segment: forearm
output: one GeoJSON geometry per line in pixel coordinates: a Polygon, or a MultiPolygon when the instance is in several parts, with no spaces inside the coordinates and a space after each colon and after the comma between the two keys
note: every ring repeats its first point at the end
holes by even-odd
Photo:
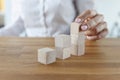
{"type": "Polygon", "coordinates": [[[0,36],[19,36],[21,32],[22,33],[25,29],[24,28],[24,23],[22,19],[20,18],[18,18],[15,22],[11,24],[6,26],[0,30],[0,36]]]}

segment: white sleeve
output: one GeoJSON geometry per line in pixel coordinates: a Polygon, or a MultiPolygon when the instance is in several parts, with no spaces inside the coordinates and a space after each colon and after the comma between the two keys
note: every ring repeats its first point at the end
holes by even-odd
{"type": "Polygon", "coordinates": [[[0,36],[20,36],[21,33],[25,30],[24,27],[24,21],[22,17],[21,16],[21,0],[11,0],[12,3],[11,8],[11,16],[10,14],[11,18],[11,19],[10,23],[11,21],[10,25],[6,25],[4,28],[0,29],[0,36]]]}
{"type": "Polygon", "coordinates": [[[79,14],[84,11],[89,9],[91,9],[89,10],[94,9],[94,1],[92,0],[75,0],[75,3],[77,10],[79,14]]]}
{"type": "Polygon", "coordinates": [[[19,17],[16,21],[11,24],[4,27],[5,28],[0,29],[0,36],[19,36],[21,32],[22,33],[25,29],[24,28],[24,24],[23,20],[19,17]]]}

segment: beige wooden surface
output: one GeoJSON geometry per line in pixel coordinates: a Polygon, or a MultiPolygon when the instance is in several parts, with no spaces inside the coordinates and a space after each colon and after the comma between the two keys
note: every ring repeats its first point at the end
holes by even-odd
{"type": "Polygon", "coordinates": [[[0,38],[0,80],[120,80],[120,39],[105,39],[98,41],[86,41],[86,55],[79,57],[72,56],[72,57],[66,60],[62,60],[58,59],[56,63],[48,65],[41,65],[41,64],[37,62],[37,49],[45,47],[50,47],[54,48],[54,39],[52,38],[0,38]]]}

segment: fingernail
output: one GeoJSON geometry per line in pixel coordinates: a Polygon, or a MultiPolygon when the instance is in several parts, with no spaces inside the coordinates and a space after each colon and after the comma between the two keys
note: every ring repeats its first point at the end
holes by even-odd
{"type": "Polygon", "coordinates": [[[81,19],[80,18],[76,18],[75,21],[76,23],[80,23],[81,21],[81,19]]]}
{"type": "Polygon", "coordinates": [[[87,30],[88,28],[88,26],[87,25],[83,25],[82,27],[81,25],[81,30],[87,30]]]}

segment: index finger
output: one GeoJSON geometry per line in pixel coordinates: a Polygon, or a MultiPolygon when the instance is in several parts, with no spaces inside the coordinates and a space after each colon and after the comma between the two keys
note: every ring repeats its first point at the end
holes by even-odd
{"type": "Polygon", "coordinates": [[[81,14],[81,15],[76,18],[79,18],[83,20],[83,21],[87,19],[87,18],[91,18],[97,15],[97,12],[94,10],[88,10],[82,13],[81,14]]]}

